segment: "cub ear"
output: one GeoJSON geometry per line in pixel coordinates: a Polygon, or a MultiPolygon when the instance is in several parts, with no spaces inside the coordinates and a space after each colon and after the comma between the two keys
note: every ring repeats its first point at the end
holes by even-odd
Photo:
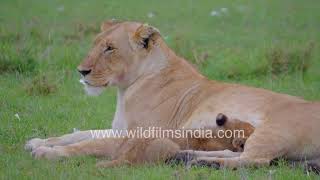
{"type": "Polygon", "coordinates": [[[100,28],[102,32],[107,30],[114,25],[118,24],[120,22],[114,19],[110,19],[112,20],[108,20],[102,23],[100,27],[100,28]]]}
{"type": "Polygon", "coordinates": [[[228,119],[227,116],[221,113],[219,113],[216,118],[216,122],[217,126],[222,126],[226,123],[228,119]]]}
{"type": "Polygon", "coordinates": [[[152,43],[154,43],[156,39],[160,36],[160,34],[159,30],[153,27],[148,25],[149,24],[144,24],[139,27],[138,28],[134,34],[133,39],[134,43],[135,43],[139,46],[137,47],[148,49],[152,43]]]}

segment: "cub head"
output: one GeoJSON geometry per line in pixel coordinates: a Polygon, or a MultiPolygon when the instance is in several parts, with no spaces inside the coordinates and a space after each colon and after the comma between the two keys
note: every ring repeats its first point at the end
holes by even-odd
{"type": "Polygon", "coordinates": [[[151,26],[135,22],[126,22],[106,21],[101,26],[101,32],[96,37],[93,46],[86,57],[78,67],[78,70],[82,76],[80,82],[84,84],[86,90],[89,95],[99,95],[106,86],[116,86],[120,88],[126,88],[149,69],[144,67],[150,67],[151,60],[156,61],[158,60],[153,57],[157,52],[158,43],[161,38],[158,30],[151,26]]]}
{"type": "Polygon", "coordinates": [[[225,115],[221,113],[219,113],[216,118],[216,122],[217,126],[223,129],[225,138],[230,138],[234,149],[233,150],[238,152],[242,152],[244,150],[245,144],[246,141],[249,137],[254,131],[255,128],[249,123],[236,119],[230,119],[225,115]]]}

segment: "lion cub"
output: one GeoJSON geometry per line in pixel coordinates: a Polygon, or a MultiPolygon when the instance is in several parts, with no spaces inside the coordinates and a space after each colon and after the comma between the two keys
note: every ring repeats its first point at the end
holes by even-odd
{"type": "Polygon", "coordinates": [[[223,114],[221,113],[216,116],[216,123],[217,127],[211,128],[204,128],[202,132],[207,132],[205,137],[200,136],[200,131],[194,132],[193,134],[186,132],[189,130],[181,129],[181,132],[187,134],[186,137],[176,138],[127,138],[122,144],[114,156],[111,161],[102,161],[97,164],[98,167],[112,167],[124,165],[130,165],[148,163],[155,163],[164,162],[172,157],[181,150],[191,149],[193,150],[212,151],[225,150],[227,149],[236,152],[242,152],[244,148],[244,145],[247,139],[254,131],[254,127],[249,123],[236,119],[229,119],[223,114]]]}

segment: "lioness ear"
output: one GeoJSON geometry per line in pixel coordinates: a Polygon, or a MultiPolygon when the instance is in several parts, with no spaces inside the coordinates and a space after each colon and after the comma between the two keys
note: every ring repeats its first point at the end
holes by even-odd
{"type": "Polygon", "coordinates": [[[222,126],[226,123],[228,119],[227,116],[221,113],[219,113],[216,118],[216,122],[217,126],[222,126]]]}
{"type": "Polygon", "coordinates": [[[102,32],[107,30],[114,25],[118,24],[120,22],[114,19],[112,19],[107,21],[106,21],[101,24],[100,28],[102,32]]]}
{"type": "Polygon", "coordinates": [[[135,42],[138,46],[139,47],[143,48],[148,49],[152,43],[154,43],[156,39],[160,36],[160,34],[159,30],[153,27],[148,25],[149,24],[143,24],[138,28],[134,34],[133,38],[134,44],[135,42]]]}

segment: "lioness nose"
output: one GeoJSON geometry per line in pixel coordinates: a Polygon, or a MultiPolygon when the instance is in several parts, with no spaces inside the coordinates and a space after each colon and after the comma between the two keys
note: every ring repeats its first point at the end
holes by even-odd
{"type": "Polygon", "coordinates": [[[84,76],[88,75],[91,71],[92,70],[78,70],[79,72],[80,73],[84,76]]]}

